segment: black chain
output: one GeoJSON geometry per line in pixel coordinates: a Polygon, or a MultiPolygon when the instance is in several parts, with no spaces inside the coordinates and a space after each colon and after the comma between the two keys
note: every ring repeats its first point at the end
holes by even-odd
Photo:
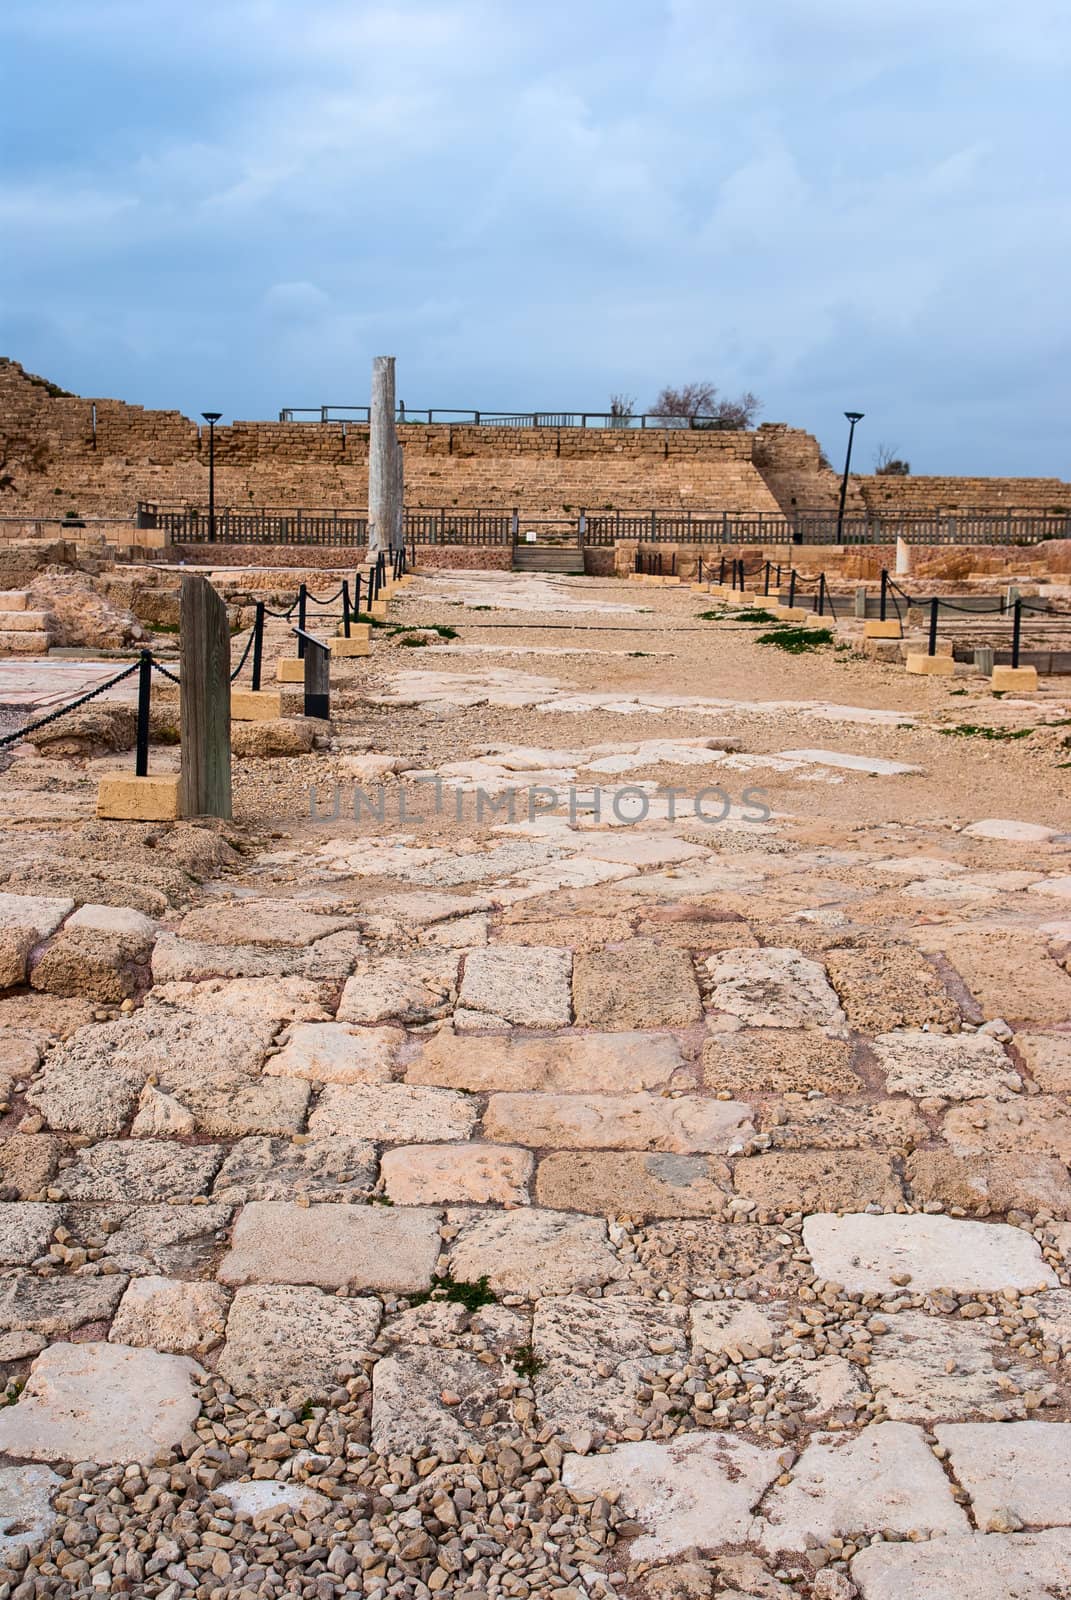
{"type": "Polygon", "coordinates": [[[180,684],[180,680],[178,676],[172,673],[167,669],[152,656],[151,665],[153,670],[175,684],[180,684]]]}
{"type": "Polygon", "coordinates": [[[256,633],[255,625],[251,631],[242,655],[238,663],[229,676],[232,683],[237,679],[241,672],[249,655],[255,639],[256,633]]]}

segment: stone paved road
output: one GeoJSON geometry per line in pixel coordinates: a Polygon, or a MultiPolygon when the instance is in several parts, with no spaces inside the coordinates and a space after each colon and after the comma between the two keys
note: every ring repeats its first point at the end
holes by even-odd
{"type": "MultiPolygon", "coordinates": [[[[289,835],[88,825],[43,839],[24,824],[6,841],[0,911],[0,1347],[11,1402],[0,1414],[0,1595],[272,1595],[773,1597],[1040,1597],[1071,1593],[1071,1384],[1071,836],[1050,825],[980,816],[967,787],[954,814],[891,825],[855,815],[852,785],[905,782],[918,764],[814,746],[791,709],[779,713],[785,784],[830,775],[825,811],[706,825],[654,803],[635,828],[593,812],[439,817],[434,828],[293,828],[289,835]]],[[[579,786],[725,783],[741,739],[620,729],[620,684],[575,743],[493,741],[454,672],[403,677],[396,654],[364,692],[451,708],[453,748],[422,766],[365,750],[344,760],[391,758],[394,790],[437,776],[462,792],[579,786]]],[[[531,705],[530,676],[501,667],[494,694],[531,705]]],[[[848,701],[828,708],[841,732],[869,724],[848,701]]],[[[366,715],[358,705],[338,718],[344,740],[366,715]]],[[[3,781],[30,782],[29,759],[3,781]]]]}

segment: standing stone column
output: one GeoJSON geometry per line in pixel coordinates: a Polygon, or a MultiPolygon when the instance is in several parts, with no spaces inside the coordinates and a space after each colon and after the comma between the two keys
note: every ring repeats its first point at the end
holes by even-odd
{"type": "Polygon", "coordinates": [[[395,426],[395,358],[382,356],[373,358],[370,426],[368,510],[369,514],[368,551],[370,557],[389,550],[392,544],[396,519],[397,475],[395,456],[397,449],[395,426]]]}

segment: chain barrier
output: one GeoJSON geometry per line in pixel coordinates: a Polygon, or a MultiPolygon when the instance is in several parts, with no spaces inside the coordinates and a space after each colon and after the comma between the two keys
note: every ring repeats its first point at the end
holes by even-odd
{"type": "Polygon", "coordinates": [[[78,709],[107,690],[139,671],[140,662],[136,662],[111,678],[90,690],[70,703],[35,720],[13,733],[0,737],[0,749],[21,740],[31,733],[56,721],[73,711],[78,709]]]}

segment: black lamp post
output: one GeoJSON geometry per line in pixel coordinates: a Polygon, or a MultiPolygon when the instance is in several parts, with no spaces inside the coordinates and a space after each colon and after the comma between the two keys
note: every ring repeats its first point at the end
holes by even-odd
{"type": "Polygon", "coordinates": [[[214,426],[220,419],[222,414],[217,412],[207,413],[202,413],[203,419],[209,423],[209,523],[208,542],[216,542],[215,498],[214,487],[214,426]]]}
{"type": "Polygon", "coordinates": [[[839,501],[836,539],[838,544],[843,543],[843,525],[850,466],[855,426],[863,417],[864,413],[846,412],[845,416],[850,423],[850,429],[839,501]]]}

